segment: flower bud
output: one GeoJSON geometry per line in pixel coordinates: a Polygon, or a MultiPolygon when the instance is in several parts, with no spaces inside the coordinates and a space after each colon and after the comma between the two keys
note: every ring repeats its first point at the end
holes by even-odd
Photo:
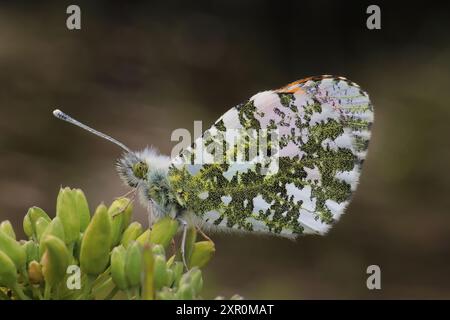
{"type": "Polygon", "coordinates": [[[73,190],[76,207],[80,221],[80,232],[84,232],[88,225],[91,219],[90,214],[89,206],[86,197],[84,193],[81,189],[76,189],[74,190],[73,190]]]}
{"type": "Polygon", "coordinates": [[[56,212],[56,216],[59,217],[64,228],[65,238],[66,243],[69,244],[75,242],[78,238],[80,230],[80,216],[78,215],[74,192],[70,188],[66,187],[67,188],[61,188],[57,198],[56,212]]]}
{"type": "Polygon", "coordinates": [[[123,224],[124,229],[130,224],[132,216],[133,210],[133,203],[130,199],[126,198],[125,197],[126,201],[124,202],[125,204],[125,208],[123,212],[121,214],[125,215],[124,216],[124,226],[123,224]]]}
{"type": "Polygon", "coordinates": [[[190,268],[197,267],[201,268],[205,266],[210,260],[211,259],[215,252],[215,246],[213,242],[211,241],[201,241],[195,243],[194,246],[192,253],[189,260],[189,264],[190,268]]]}
{"type": "Polygon", "coordinates": [[[192,286],[188,284],[182,284],[177,291],[176,296],[177,299],[180,300],[193,300],[194,298],[194,292],[192,286]]]}
{"type": "Polygon", "coordinates": [[[142,249],[139,243],[132,241],[129,245],[126,251],[125,266],[125,272],[128,284],[132,287],[139,286],[141,278],[142,262],[142,249]]]}
{"type": "Polygon", "coordinates": [[[7,254],[0,250],[0,286],[5,286],[11,288],[17,283],[17,271],[16,267],[14,263],[7,254]]]}
{"type": "Polygon", "coordinates": [[[157,291],[164,287],[168,281],[168,277],[167,270],[166,261],[164,256],[159,254],[154,256],[154,287],[155,291],[157,291]]]}
{"type": "Polygon", "coordinates": [[[174,300],[176,297],[172,289],[165,287],[162,290],[157,293],[157,299],[160,300],[174,300]]]}
{"type": "Polygon", "coordinates": [[[31,240],[27,241],[22,245],[26,253],[26,264],[29,264],[31,261],[36,260],[36,261],[39,260],[39,245],[33,241],[31,240]]]}
{"type": "Polygon", "coordinates": [[[42,271],[45,280],[52,288],[56,285],[63,279],[66,274],[66,271],[69,264],[70,258],[68,250],[64,242],[60,239],[52,235],[48,235],[43,239],[46,249],[41,259],[42,271]]]}
{"type": "Polygon", "coordinates": [[[143,258],[143,266],[141,284],[141,288],[142,292],[141,295],[143,300],[154,300],[154,258],[152,250],[150,244],[146,243],[143,247],[142,260],[143,258]]]}
{"type": "Polygon", "coordinates": [[[111,238],[112,234],[111,225],[111,218],[107,211],[106,206],[102,204],[97,208],[95,213],[83,236],[80,253],[80,260],[81,270],[87,274],[96,275],[102,273],[109,263],[109,255],[111,244],[111,238]]]}
{"type": "MultiPolygon", "coordinates": [[[[195,227],[192,227],[187,230],[187,232],[185,244],[185,258],[189,266],[189,264],[190,258],[192,254],[195,244],[197,237],[197,232],[195,227]]],[[[180,254],[181,256],[181,251],[180,254]]]]}
{"type": "Polygon", "coordinates": [[[133,207],[128,198],[119,198],[114,201],[109,208],[108,211],[112,219],[112,247],[116,246],[120,241],[122,237],[123,232],[127,227],[131,218],[133,207]]]}
{"type": "Polygon", "coordinates": [[[201,270],[199,268],[195,267],[194,267],[184,274],[181,278],[179,282],[179,286],[180,288],[187,285],[190,286],[193,291],[193,295],[196,296],[201,292],[203,286],[203,282],[201,270]]]}
{"type": "Polygon", "coordinates": [[[0,230],[1,230],[6,234],[10,236],[11,238],[16,239],[16,235],[12,226],[12,225],[9,220],[6,220],[1,223],[0,224],[0,230]]]}
{"type": "Polygon", "coordinates": [[[155,256],[156,255],[163,255],[161,256],[165,257],[165,251],[163,246],[158,244],[154,245],[153,244],[152,251],[155,256]]]}
{"type": "Polygon", "coordinates": [[[111,276],[114,282],[119,289],[124,290],[128,288],[128,286],[125,274],[125,267],[126,251],[124,247],[121,245],[114,248],[111,255],[111,276]]]}
{"type": "Polygon", "coordinates": [[[183,286],[181,285],[186,285],[190,284],[192,279],[191,278],[192,273],[189,271],[187,272],[183,274],[182,274],[181,278],[179,282],[179,287],[183,286]]]}
{"type": "Polygon", "coordinates": [[[30,262],[28,266],[28,273],[29,279],[31,284],[39,284],[43,283],[44,278],[43,277],[42,268],[40,264],[36,261],[35,262],[34,260],[30,262]]]}
{"type": "Polygon", "coordinates": [[[201,270],[195,267],[189,271],[191,274],[191,284],[194,291],[194,295],[199,295],[202,290],[203,286],[203,283],[202,274],[201,270]]]}
{"type": "Polygon", "coordinates": [[[121,240],[121,244],[125,247],[127,247],[130,243],[130,242],[135,240],[142,234],[143,230],[142,225],[138,222],[133,222],[127,227],[123,233],[123,235],[121,240]]]}
{"type": "Polygon", "coordinates": [[[40,238],[39,253],[39,257],[43,257],[42,256],[45,251],[45,245],[43,240],[47,235],[51,235],[55,236],[63,241],[65,241],[64,227],[63,226],[59,217],[55,217],[50,223],[39,238],[40,238]]]}
{"type": "Polygon", "coordinates": [[[7,235],[4,231],[0,230],[0,250],[10,258],[13,262],[18,270],[22,270],[25,268],[26,258],[26,253],[25,249],[14,239],[7,235]]]}
{"type": "Polygon", "coordinates": [[[33,229],[29,215],[28,214],[24,216],[23,223],[23,228],[25,235],[29,238],[31,238],[33,235],[33,229]]]}
{"type": "Polygon", "coordinates": [[[175,260],[175,255],[172,255],[167,261],[167,268],[171,268],[175,260]]]}
{"type": "Polygon", "coordinates": [[[164,287],[171,287],[173,283],[174,279],[174,274],[173,270],[169,268],[166,266],[167,277],[166,278],[166,284],[165,282],[164,287]]]}
{"type": "Polygon", "coordinates": [[[178,287],[179,285],[180,280],[183,274],[184,266],[182,262],[178,261],[177,261],[172,265],[173,275],[173,284],[178,287]]]}
{"type": "Polygon", "coordinates": [[[45,213],[45,211],[38,207],[31,207],[24,218],[23,222],[23,226],[25,234],[30,238],[33,236],[36,237],[35,222],[40,218],[44,218],[47,222],[51,221],[50,217],[45,213]]]}
{"type": "Polygon", "coordinates": [[[40,242],[42,235],[47,228],[49,224],[49,222],[43,218],[41,217],[39,218],[38,218],[35,224],[35,229],[36,239],[40,242]]]}
{"type": "Polygon", "coordinates": [[[78,261],[80,261],[81,243],[82,245],[83,235],[85,234],[80,233],[77,241],[75,242],[73,250],[73,257],[78,261]]]}
{"type": "Polygon", "coordinates": [[[150,237],[150,242],[156,244],[160,244],[166,248],[175,235],[178,229],[179,224],[178,221],[168,217],[161,219],[153,225],[150,237]]]}
{"type": "Polygon", "coordinates": [[[150,236],[151,232],[150,229],[147,229],[146,231],[139,236],[136,240],[137,242],[143,246],[148,243],[150,242],[150,236]]]}

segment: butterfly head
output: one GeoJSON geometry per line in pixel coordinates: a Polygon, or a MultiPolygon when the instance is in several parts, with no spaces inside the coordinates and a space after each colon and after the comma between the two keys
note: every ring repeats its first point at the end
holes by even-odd
{"type": "Polygon", "coordinates": [[[136,187],[145,181],[147,185],[159,182],[161,176],[166,176],[167,171],[170,163],[170,158],[164,155],[162,155],[152,148],[145,148],[144,150],[135,152],[131,151],[123,154],[122,158],[119,159],[116,166],[119,174],[126,184],[132,187],[136,187]]]}
{"type": "Polygon", "coordinates": [[[127,152],[118,160],[116,165],[119,175],[125,183],[127,185],[133,188],[138,189],[141,199],[144,204],[150,202],[156,211],[155,215],[172,212],[174,209],[178,209],[176,200],[173,195],[167,176],[168,169],[170,164],[170,158],[160,154],[155,150],[151,148],[147,148],[137,152],[127,152]]]}
{"type": "Polygon", "coordinates": [[[147,176],[148,170],[148,164],[143,161],[139,161],[133,165],[132,170],[134,176],[139,179],[143,179],[147,176]]]}
{"type": "Polygon", "coordinates": [[[146,160],[141,157],[139,153],[135,152],[126,152],[117,162],[116,167],[120,177],[125,183],[127,185],[133,188],[137,187],[143,182],[147,181],[147,178],[149,170],[149,165],[146,160]]]}

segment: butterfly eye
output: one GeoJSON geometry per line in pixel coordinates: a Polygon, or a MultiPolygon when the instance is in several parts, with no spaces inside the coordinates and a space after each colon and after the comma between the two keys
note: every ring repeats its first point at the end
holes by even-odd
{"type": "Polygon", "coordinates": [[[145,162],[141,161],[136,163],[135,163],[132,168],[134,176],[140,179],[145,179],[147,175],[148,171],[148,166],[145,162]]]}

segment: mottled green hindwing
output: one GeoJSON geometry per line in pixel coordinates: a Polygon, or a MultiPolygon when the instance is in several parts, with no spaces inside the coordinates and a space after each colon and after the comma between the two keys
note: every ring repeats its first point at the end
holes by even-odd
{"type": "MultiPolygon", "coordinates": [[[[355,84],[343,78],[323,76],[297,81],[280,89],[260,92],[244,103],[229,110],[187,150],[174,160],[169,170],[169,181],[181,204],[206,227],[231,229],[276,234],[291,237],[304,233],[315,233],[324,234],[345,210],[357,185],[363,161],[366,156],[373,117],[373,108],[367,94],[355,84]],[[223,143],[221,139],[231,129],[259,129],[276,130],[279,144],[276,157],[261,163],[247,162],[231,163],[226,161],[212,162],[210,150],[223,149],[223,158],[236,160],[237,146],[223,143]],[[204,146],[203,155],[208,161],[200,163],[194,161],[198,154],[196,147],[200,144],[204,146]],[[277,170],[271,170],[276,162],[277,170]]],[[[240,138],[238,145],[247,150],[258,142],[250,137],[240,138]]]]}

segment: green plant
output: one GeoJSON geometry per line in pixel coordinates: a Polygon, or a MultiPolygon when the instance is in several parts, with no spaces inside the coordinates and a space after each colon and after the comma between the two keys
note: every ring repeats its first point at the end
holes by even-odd
{"type": "Polygon", "coordinates": [[[92,218],[84,192],[79,189],[66,188],[61,189],[58,195],[56,209],[56,215],[52,220],[43,209],[35,207],[30,208],[23,220],[23,227],[28,240],[16,241],[16,235],[9,221],[5,221],[0,224],[0,299],[143,299],[147,300],[160,299],[200,299],[203,285],[202,268],[208,263],[215,251],[214,243],[210,240],[198,241],[195,228],[189,229],[186,244],[186,259],[189,270],[186,269],[182,261],[180,250],[176,248],[174,238],[179,227],[178,221],[168,218],[161,219],[150,229],[145,230],[139,222],[131,222],[133,207],[131,201],[126,198],[118,198],[108,207],[102,204],[98,206],[92,218]]]}

